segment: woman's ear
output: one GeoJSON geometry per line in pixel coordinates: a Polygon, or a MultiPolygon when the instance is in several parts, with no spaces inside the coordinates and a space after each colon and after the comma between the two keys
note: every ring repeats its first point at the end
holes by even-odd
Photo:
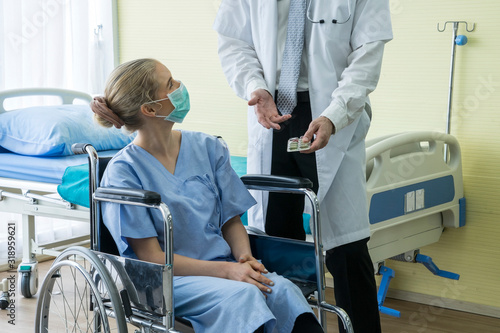
{"type": "Polygon", "coordinates": [[[151,104],[143,104],[141,107],[141,113],[146,116],[149,117],[155,117],[156,115],[156,111],[152,106],[151,104]]]}

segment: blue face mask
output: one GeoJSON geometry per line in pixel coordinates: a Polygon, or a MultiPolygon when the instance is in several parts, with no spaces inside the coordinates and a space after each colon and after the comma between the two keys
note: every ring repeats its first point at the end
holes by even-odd
{"type": "Polygon", "coordinates": [[[190,101],[189,94],[186,88],[182,82],[180,82],[180,86],[175,90],[171,93],[167,95],[167,98],[156,100],[149,103],[157,102],[169,99],[174,107],[174,110],[167,116],[155,116],[158,117],[162,117],[166,120],[177,123],[182,123],[185,117],[190,109],[190,101]]]}

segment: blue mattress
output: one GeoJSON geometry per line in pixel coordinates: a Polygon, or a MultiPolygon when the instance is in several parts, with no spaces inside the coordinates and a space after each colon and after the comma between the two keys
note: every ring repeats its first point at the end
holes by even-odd
{"type": "MultiPolygon", "coordinates": [[[[23,180],[57,184],[61,184],[62,177],[67,167],[79,165],[87,163],[87,155],[74,155],[59,157],[51,157],[29,156],[21,155],[2,150],[0,153],[0,177],[23,180]]],[[[105,157],[114,155],[119,150],[108,150],[99,152],[99,156],[105,157]]]]}

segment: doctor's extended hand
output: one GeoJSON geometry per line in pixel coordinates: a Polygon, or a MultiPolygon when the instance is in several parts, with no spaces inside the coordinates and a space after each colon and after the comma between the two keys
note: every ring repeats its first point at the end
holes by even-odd
{"type": "Polygon", "coordinates": [[[272,128],[278,130],[280,129],[279,123],[281,123],[289,119],[292,115],[286,115],[280,116],[279,114],[272,96],[267,90],[262,89],[258,89],[251,93],[251,98],[248,102],[248,106],[254,106],[254,110],[257,117],[258,122],[264,127],[268,129],[272,128]]]}
{"type": "Polygon", "coordinates": [[[233,280],[245,282],[252,284],[258,287],[264,294],[272,292],[270,286],[273,286],[275,284],[269,278],[265,277],[262,273],[266,273],[268,272],[264,265],[262,264],[253,257],[249,255],[241,256],[238,263],[231,263],[230,268],[227,273],[227,278],[233,280]]]}
{"type": "Polygon", "coordinates": [[[330,137],[335,133],[335,127],[331,121],[331,120],[324,116],[320,116],[311,122],[306,132],[302,138],[304,142],[310,142],[315,135],[315,140],[311,145],[310,149],[301,151],[301,153],[311,153],[316,151],[325,147],[329,141],[330,137]]]}

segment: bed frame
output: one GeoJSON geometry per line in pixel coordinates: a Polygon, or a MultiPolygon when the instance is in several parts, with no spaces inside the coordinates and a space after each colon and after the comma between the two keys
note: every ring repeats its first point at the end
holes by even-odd
{"type": "MultiPolygon", "coordinates": [[[[35,217],[37,216],[84,222],[89,222],[89,212],[88,208],[72,204],[60,198],[57,192],[57,183],[49,183],[0,177],[0,212],[21,214],[21,218],[23,238],[23,252],[22,261],[19,265],[21,292],[23,296],[30,297],[37,292],[38,286],[37,255],[57,256],[62,250],[71,245],[83,245],[88,244],[88,236],[77,237],[44,244],[37,244],[35,240],[35,217]]],[[[17,97],[46,96],[55,96],[59,98],[62,104],[74,104],[78,99],[88,103],[93,99],[90,95],[78,91],[44,88],[11,90],[0,92],[0,113],[8,112],[4,106],[5,100],[17,97]]],[[[1,270],[14,268],[10,255],[8,264],[0,266],[1,270]]],[[[7,158],[11,153],[0,153],[0,157],[7,158]]]]}
{"type": "Polygon", "coordinates": [[[380,137],[366,142],[367,166],[367,192],[371,237],[368,247],[377,272],[383,276],[379,289],[379,308],[384,313],[399,317],[399,311],[385,308],[383,304],[390,280],[395,276],[394,271],[384,265],[386,259],[391,259],[415,263],[421,263],[435,275],[458,280],[458,274],[439,269],[433,262],[431,258],[420,253],[420,248],[439,241],[444,228],[458,228],[465,225],[465,200],[464,196],[460,147],[455,137],[447,134],[435,132],[410,132],[380,137]]]}
{"type": "Polygon", "coordinates": [[[373,261],[377,262],[438,241],[444,227],[458,228],[465,224],[465,204],[464,200],[460,150],[459,144],[453,136],[435,132],[409,132],[376,139],[367,142],[367,192],[371,230],[370,250],[373,261]],[[446,145],[449,153],[445,160],[444,152],[446,145]]]}

